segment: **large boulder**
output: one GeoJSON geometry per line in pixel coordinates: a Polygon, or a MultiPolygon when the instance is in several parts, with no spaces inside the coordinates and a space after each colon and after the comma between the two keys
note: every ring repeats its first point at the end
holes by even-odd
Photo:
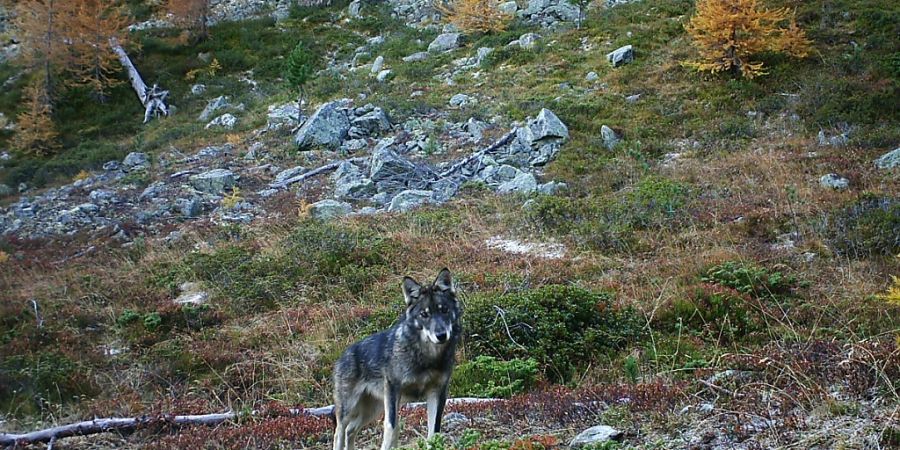
{"type": "Polygon", "coordinates": [[[391,126],[391,121],[385,112],[380,108],[375,107],[372,111],[354,119],[351,123],[352,126],[364,130],[369,134],[375,134],[390,130],[391,126]]]}
{"type": "Polygon", "coordinates": [[[460,33],[457,33],[444,33],[437,36],[428,46],[428,51],[432,53],[441,53],[456,49],[460,46],[460,41],[461,37],[460,33]]]}
{"type": "Polygon", "coordinates": [[[432,201],[433,195],[433,191],[427,190],[404,190],[396,195],[391,201],[388,207],[388,211],[404,212],[415,208],[432,201]]]}
{"type": "Polygon", "coordinates": [[[272,130],[284,127],[292,127],[300,121],[301,115],[297,102],[288,102],[283,104],[273,104],[268,107],[267,116],[267,129],[272,130]]]}
{"type": "Polygon", "coordinates": [[[553,112],[543,107],[538,115],[529,125],[532,135],[532,141],[539,141],[548,138],[557,138],[566,139],[570,136],[567,127],[553,112]]]}
{"type": "Polygon", "coordinates": [[[222,115],[217,117],[212,121],[208,123],[205,127],[207,129],[214,127],[220,127],[228,130],[233,129],[237,122],[237,118],[233,115],[229,113],[226,113],[222,115]]]}
{"type": "Polygon", "coordinates": [[[497,191],[502,194],[515,193],[527,194],[534,193],[538,188],[538,184],[536,179],[533,174],[526,172],[519,172],[513,179],[502,184],[498,187],[497,191]]]}
{"type": "Polygon", "coordinates": [[[304,123],[295,136],[295,142],[302,148],[308,148],[314,146],[322,146],[337,150],[346,137],[351,126],[350,120],[346,108],[346,103],[341,101],[334,101],[326,103],[319,107],[311,117],[304,123]]]}
{"type": "Polygon", "coordinates": [[[375,186],[373,182],[365,176],[361,169],[352,163],[347,162],[343,162],[332,175],[335,187],[335,197],[342,198],[360,199],[375,194],[375,186]]]}
{"type": "Polygon", "coordinates": [[[194,188],[202,192],[213,194],[219,194],[234,187],[235,185],[235,176],[230,170],[222,169],[214,169],[190,177],[190,181],[194,188]]]}
{"type": "Polygon", "coordinates": [[[352,211],[352,207],[350,204],[332,199],[326,199],[314,203],[310,205],[309,210],[310,217],[318,219],[329,219],[344,216],[348,214],[352,211]]]}
{"type": "Polygon", "coordinates": [[[405,183],[411,179],[416,174],[417,168],[413,163],[397,154],[392,148],[393,141],[389,139],[379,143],[374,150],[370,162],[370,177],[374,182],[394,181],[405,183]]]}

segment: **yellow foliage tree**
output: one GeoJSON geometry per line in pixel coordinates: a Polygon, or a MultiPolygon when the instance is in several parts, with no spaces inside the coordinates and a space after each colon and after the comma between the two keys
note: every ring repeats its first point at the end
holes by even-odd
{"type": "Polygon", "coordinates": [[[435,8],[444,15],[449,22],[466,32],[479,32],[484,33],[499,32],[505,30],[511,16],[500,11],[496,0],[455,0],[449,4],[435,3],[435,8]]]}
{"type": "Polygon", "coordinates": [[[25,89],[25,109],[17,116],[18,128],[12,139],[13,148],[26,154],[37,156],[47,156],[59,148],[58,136],[51,117],[52,112],[48,93],[46,92],[43,80],[35,80],[25,89]]]}
{"type": "Polygon", "coordinates": [[[128,34],[123,31],[129,22],[129,18],[115,0],[80,0],[73,9],[71,18],[72,26],[70,42],[70,52],[74,56],[67,70],[72,74],[68,84],[89,87],[102,99],[106,88],[122,82],[116,76],[121,67],[117,55],[110,49],[110,39],[115,38],[122,47],[128,44],[128,34]]]}
{"type": "Polygon", "coordinates": [[[794,13],[786,8],[766,9],[756,0],[697,0],[697,12],[691,19],[686,28],[700,52],[700,61],[685,63],[686,66],[715,73],[727,71],[750,78],[766,74],[762,62],[750,60],[753,56],[766,51],[784,53],[794,57],[802,58],[808,55],[811,43],[803,31],[797,26],[794,13]]]}

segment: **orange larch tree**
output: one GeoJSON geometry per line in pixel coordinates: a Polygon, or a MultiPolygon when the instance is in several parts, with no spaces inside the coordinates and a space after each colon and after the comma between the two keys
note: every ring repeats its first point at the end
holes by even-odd
{"type": "Polygon", "coordinates": [[[700,61],[684,63],[686,66],[715,73],[726,71],[749,78],[766,74],[762,62],[751,60],[754,56],[767,51],[787,54],[794,57],[802,58],[808,55],[811,43],[803,31],[797,26],[794,13],[786,8],[768,9],[762,6],[758,0],[697,0],[696,12],[686,27],[700,53],[700,61]]]}
{"type": "Polygon", "coordinates": [[[129,22],[129,18],[114,0],[81,0],[73,10],[72,19],[72,36],[70,40],[70,51],[73,57],[67,69],[71,76],[68,81],[71,85],[90,87],[99,99],[103,100],[106,89],[122,82],[114,76],[121,68],[118,57],[109,44],[112,38],[120,45],[127,45],[128,34],[123,32],[129,22]]]}
{"type": "Polygon", "coordinates": [[[11,143],[14,149],[24,153],[36,156],[47,156],[59,148],[58,137],[52,119],[52,108],[42,79],[36,79],[27,86],[24,93],[25,101],[25,109],[17,117],[18,126],[11,143]]]}

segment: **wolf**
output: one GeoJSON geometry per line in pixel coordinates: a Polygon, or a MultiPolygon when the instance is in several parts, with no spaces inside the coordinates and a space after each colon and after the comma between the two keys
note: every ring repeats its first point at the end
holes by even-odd
{"type": "Polygon", "coordinates": [[[404,277],[401,286],[407,308],[397,324],[351,345],[337,361],[333,372],[336,429],[333,450],[353,450],[358,431],[384,413],[384,431],[381,449],[388,450],[395,446],[398,438],[398,412],[402,401],[425,399],[427,407],[428,438],[440,432],[442,415],[447,398],[449,381],[455,364],[455,353],[462,331],[460,320],[461,309],[457,299],[450,271],[444,267],[430,286],[423,286],[410,277],[404,277]]]}

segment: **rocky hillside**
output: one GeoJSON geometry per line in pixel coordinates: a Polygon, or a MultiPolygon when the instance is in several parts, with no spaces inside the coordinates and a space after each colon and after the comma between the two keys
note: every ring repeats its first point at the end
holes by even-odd
{"type": "MultiPolygon", "coordinates": [[[[891,2],[868,0],[766,2],[794,10],[814,49],[804,60],[763,53],[768,74],[754,79],[700,73],[684,65],[698,54],[684,28],[696,8],[690,0],[598,1],[580,5],[562,0],[508,1],[496,5],[510,19],[504,30],[468,33],[447,22],[432,2],[413,0],[321,4],[263,0],[212,0],[208,39],[189,40],[156,2],[125,1],[133,19],[128,50],[144,78],[169,90],[173,114],[142,124],[143,110],[126,82],[111,88],[103,102],[80,88],[60,90],[54,103],[61,150],[39,157],[11,149],[29,73],[19,64],[20,41],[0,16],[0,436],[98,417],[149,417],[137,431],[60,439],[67,448],[330,448],[330,420],[298,414],[292,408],[331,404],[331,366],[348,343],[392,323],[402,311],[399,283],[405,274],[424,280],[446,265],[454,272],[464,305],[466,331],[450,396],[500,398],[498,402],[451,405],[444,435],[424,443],[424,411],[406,409],[401,444],[411,448],[572,448],[614,449],[899,448],[900,424],[900,272],[900,9],[891,2]],[[301,105],[285,76],[287,59],[299,42],[316,66],[301,105]],[[238,411],[239,419],[214,426],[175,426],[167,415],[238,411]]],[[[381,432],[373,426],[360,437],[362,446],[377,447],[381,432]]]]}

